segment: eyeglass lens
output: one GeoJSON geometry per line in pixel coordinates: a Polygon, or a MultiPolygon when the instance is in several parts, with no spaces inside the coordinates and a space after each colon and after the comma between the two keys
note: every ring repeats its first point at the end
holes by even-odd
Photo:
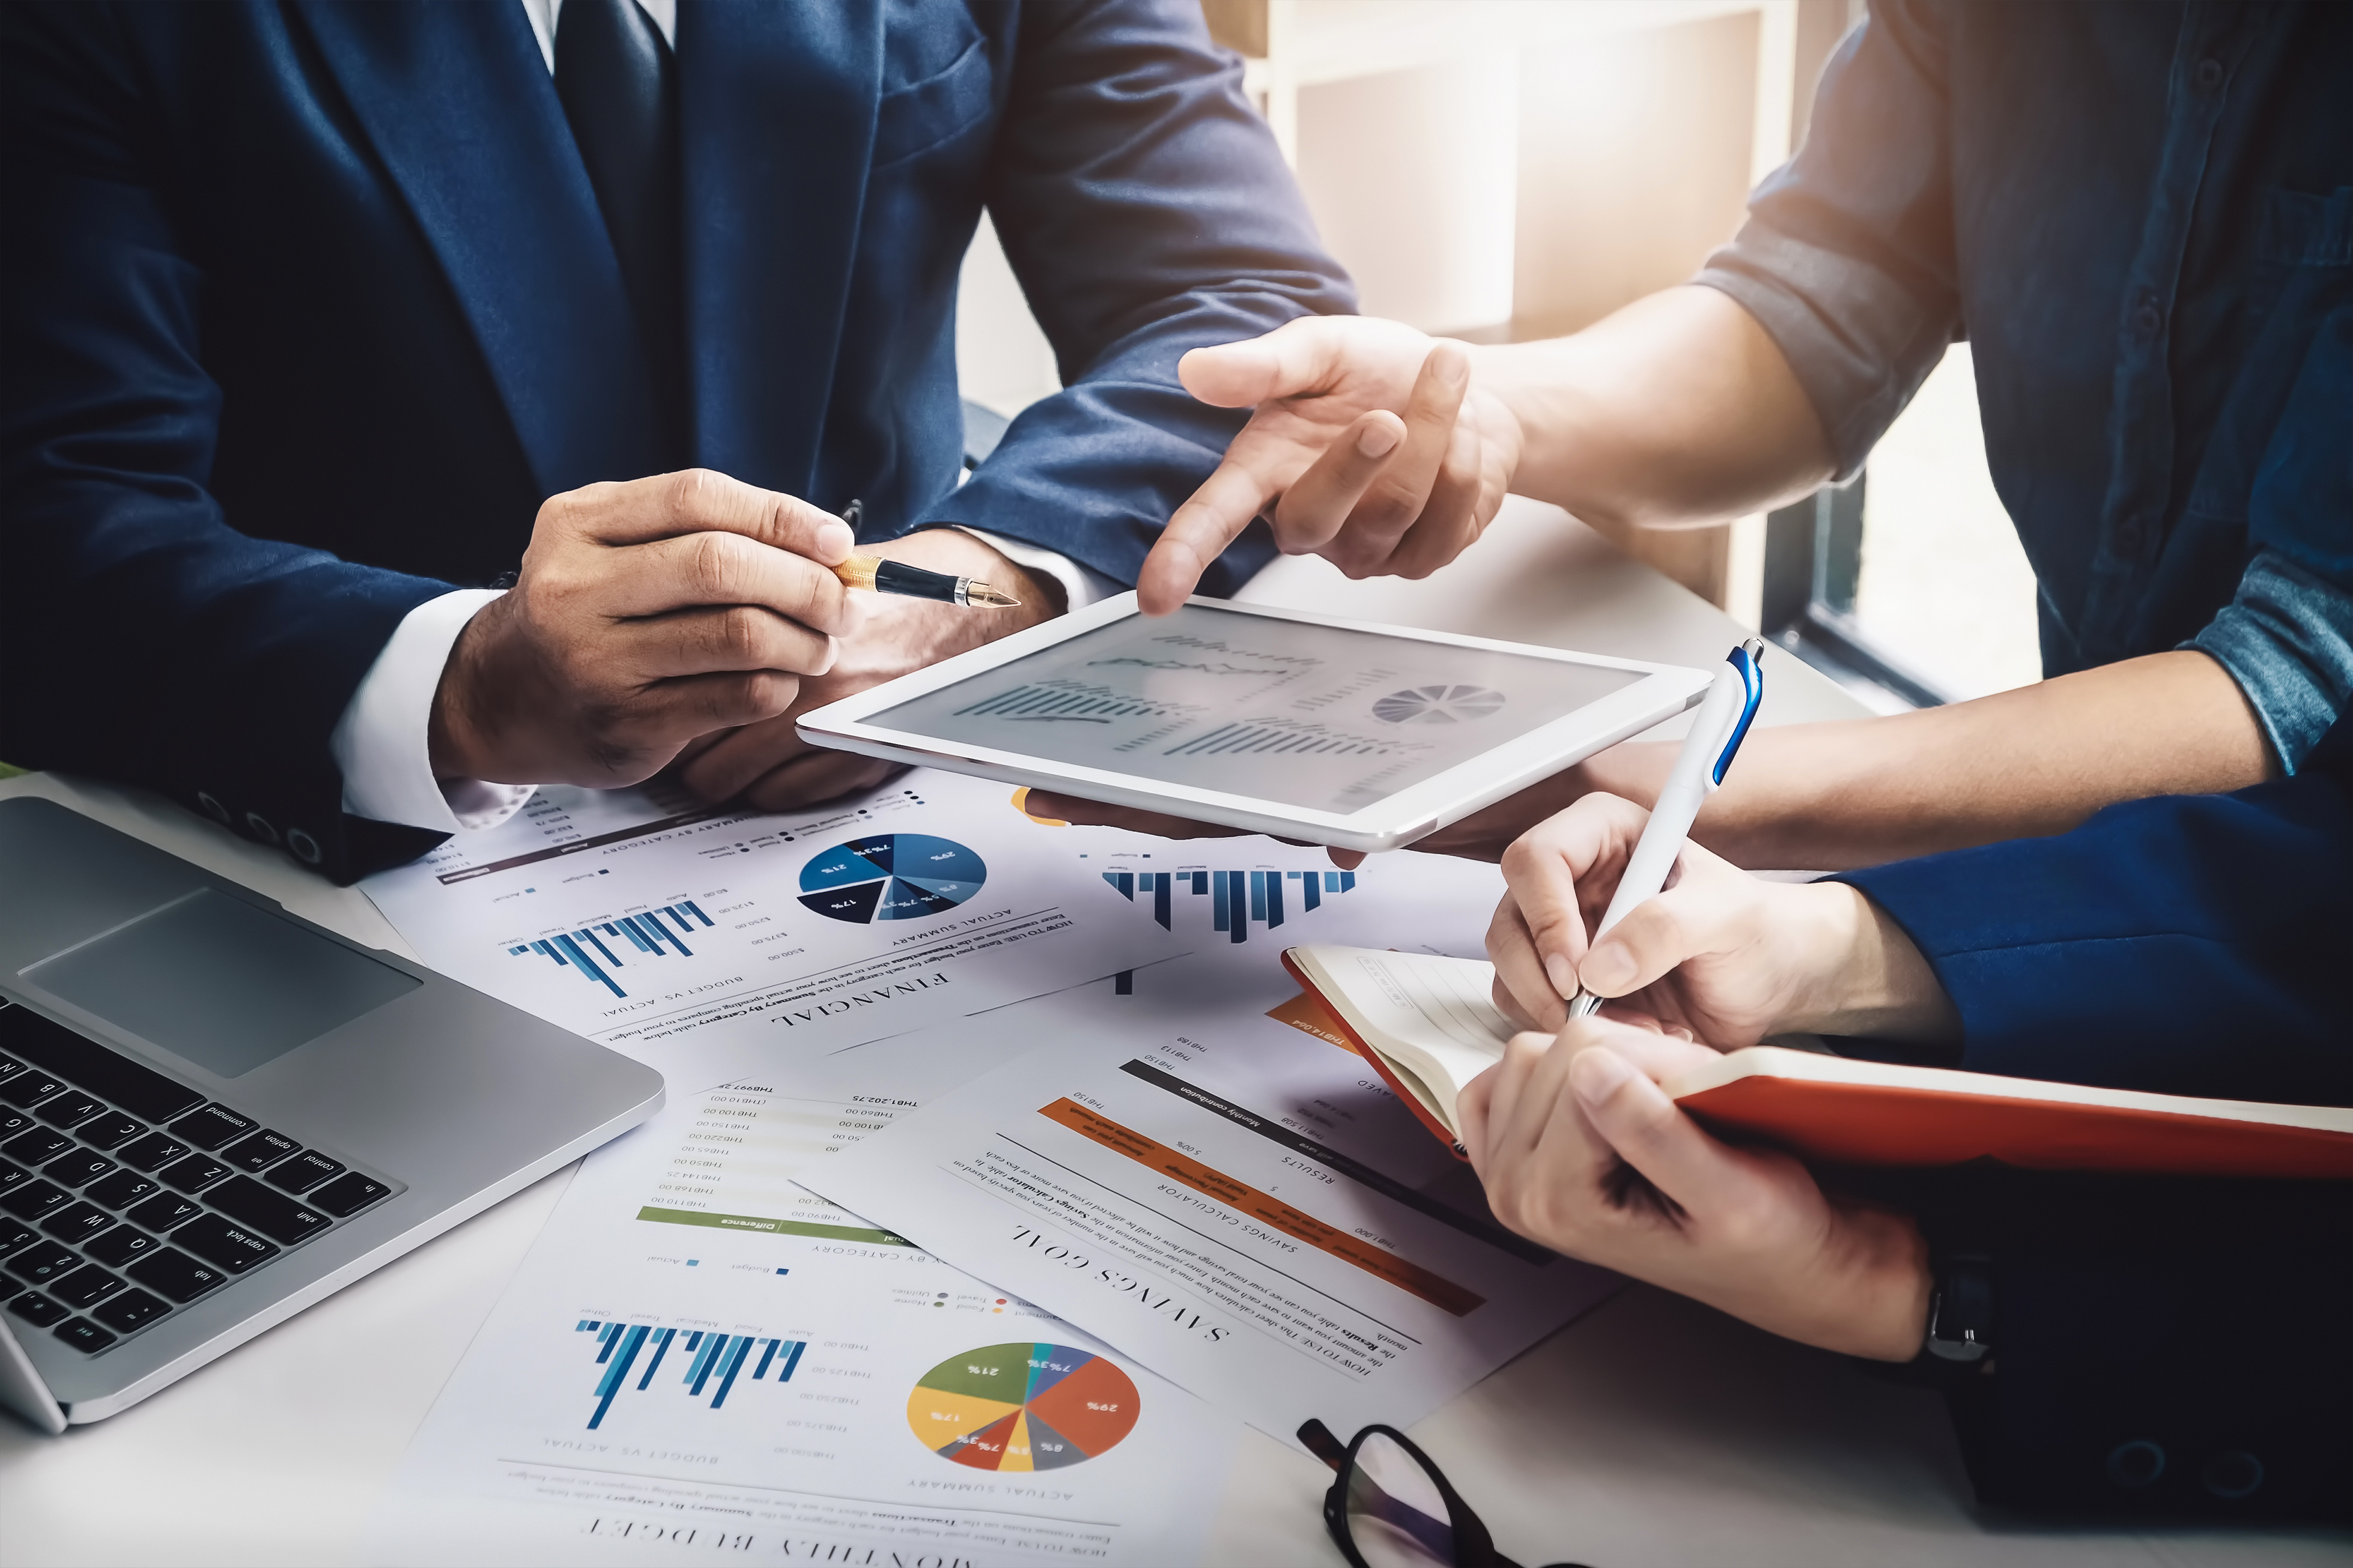
{"type": "Polygon", "coordinates": [[[1365,1436],[1346,1477],[1345,1514],[1351,1538],[1367,1568],[1451,1568],[1456,1562],[1454,1535],[1449,1508],[1436,1480],[1413,1456],[1386,1435],[1376,1432],[1365,1436]]]}

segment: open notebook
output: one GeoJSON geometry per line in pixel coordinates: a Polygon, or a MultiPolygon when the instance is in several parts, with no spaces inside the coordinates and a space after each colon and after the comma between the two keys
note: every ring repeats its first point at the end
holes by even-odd
{"type": "MultiPolygon", "coordinates": [[[[2353,1178],[2353,1109],[2279,1105],[2140,1093],[1876,1062],[1759,1046],[1728,1053],[1662,1086],[1686,1110],[1719,1133],[1769,1142],[1825,1163],[1936,1166],[1988,1157],[2027,1168],[2298,1177],[2353,1178]]],[[[1319,944],[1288,950],[1283,962],[1430,1130],[1461,1154],[1455,1105],[1461,1088],[1498,1059],[1515,1028],[1492,1003],[1493,966],[1483,962],[1319,944]]]]}

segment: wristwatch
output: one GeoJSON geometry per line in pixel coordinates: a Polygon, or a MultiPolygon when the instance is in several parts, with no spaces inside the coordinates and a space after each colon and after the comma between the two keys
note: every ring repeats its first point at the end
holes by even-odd
{"type": "Polygon", "coordinates": [[[1950,1255],[1936,1262],[1922,1357],[1973,1366],[1983,1363],[1992,1351],[1994,1289],[1990,1257],[1972,1253],[1950,1255]]]}

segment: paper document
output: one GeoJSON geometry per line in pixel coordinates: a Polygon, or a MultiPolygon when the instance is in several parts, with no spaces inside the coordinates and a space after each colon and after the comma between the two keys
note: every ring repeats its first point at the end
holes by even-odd
{"type": "Polygon", "coordinates": [[[945,1095],[802,1179],[847,1209],[916,1240],[952,1264],[1062,1315],[1176,1383],[1287,1441],[1309,1416],[1345,1433],[1368,1422],[1411,1424],[1617,1289],[1618,1277],[1550,1254],[1495,1224],[1472,1172],[1423,1131],[1367,1064],[1287,1002],[1260,1012],[1223,1005],[1201,977],[1206,953],[1146,972],[1202,999],[1138,1010],[1100,987],[1036,1000],[974,1022],[978,1037],[1058,1041],[945,1095]]]}
{"type": "Polygon", "coordinates": [[[1190,1563],[1197,1560],[1232,1459],[1238,1424],[1079,1330],[814,1198],[789,1178],[1002,1054],[944,1032],[849,1050],[796,1069],[794,1085],[751,1080],[676,1100],[660,1117],[587,1161],[419,1433],[371,1529],[371,1557],[394,1563],[559,1564],[659,1561],[869,1563],[1190,1563]]]}
{"type": "Polygon", "coordinates": [[[367,879],[364,889],[426,961],[447,973],[664,1071],[678,1093],[772,1067],[779,1053],[821,1052],[902,1033],[1168,957],[1187,945],[1115,896],[1077,836],[1034,823],[1013,807],[1005,785],[921,770],[866,796],[792,816],[703,807],[659,787],[616,791],[544,788],[518,816],[492,831],[455,837],[417,862],[367,879]]]}

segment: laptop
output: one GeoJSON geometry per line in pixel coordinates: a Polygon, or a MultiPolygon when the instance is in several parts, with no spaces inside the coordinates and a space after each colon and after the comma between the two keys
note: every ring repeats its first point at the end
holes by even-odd
{"type": "Polygon", "coordinates": [[[111,1415],[641,1121],[661,1106],[663,1081],[656,1071],[401,958],[350,942],[239,886],[47,800],[0,800],[0,1402],[48,1433],[111,1415]]]}

